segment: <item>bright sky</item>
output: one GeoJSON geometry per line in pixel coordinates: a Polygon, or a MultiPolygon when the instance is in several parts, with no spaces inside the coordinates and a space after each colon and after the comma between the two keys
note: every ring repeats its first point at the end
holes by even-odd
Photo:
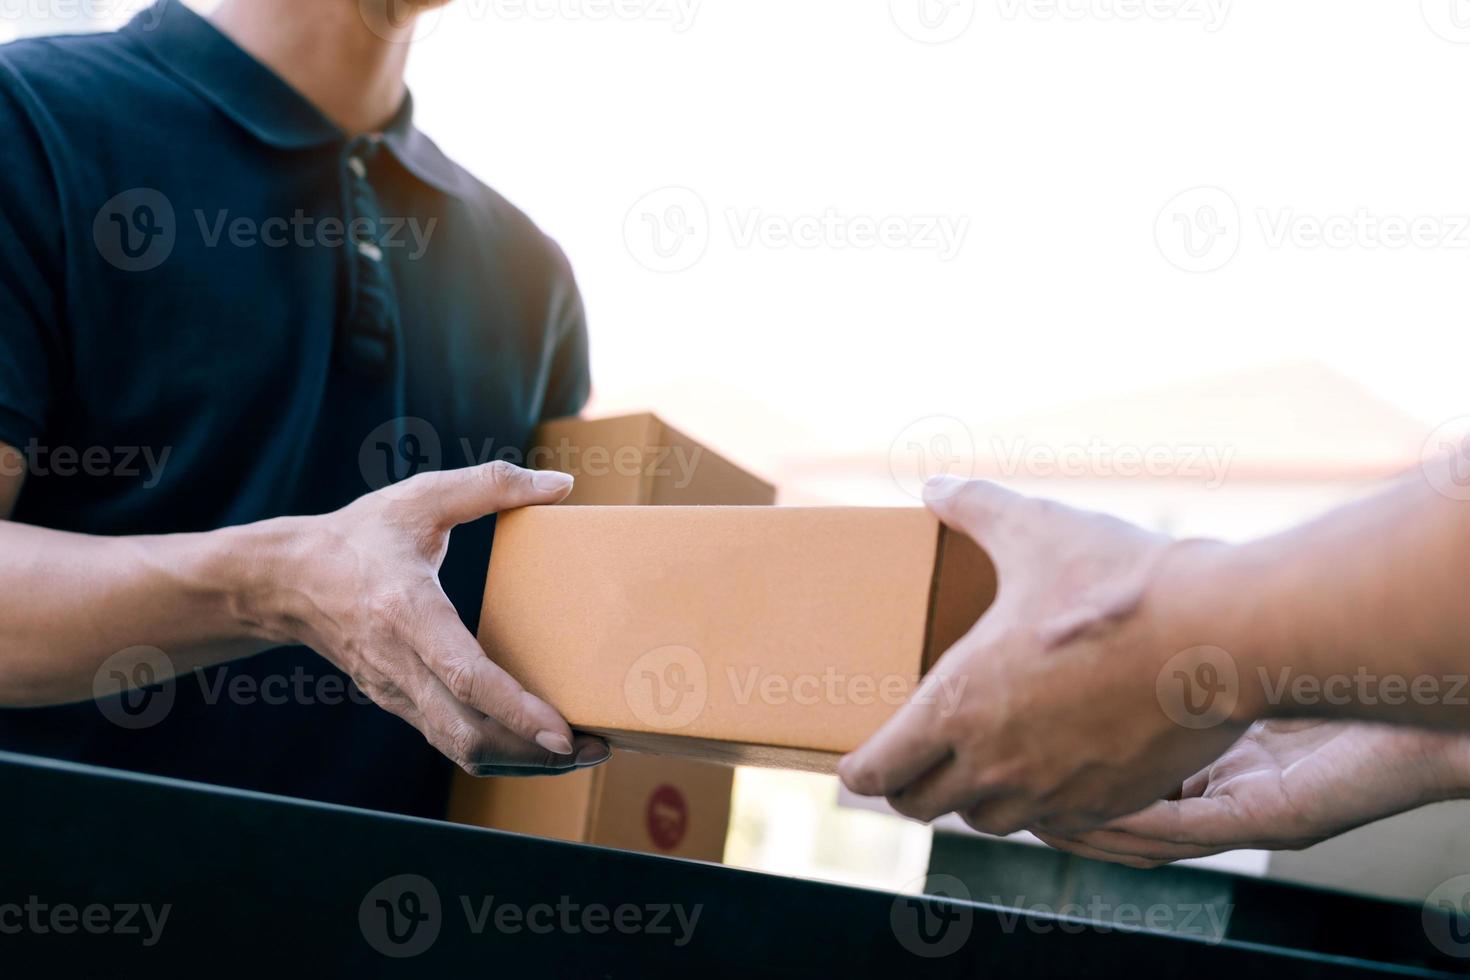
{"type": "Polygon", "coordinates": [[[1466,412],[1467,291],[1470,269],[1470,129],[1462,123],[1470,47],[1441,38],[1429,23],[1464,42],[1433,4],[1306,0],[1290,4],[1163,2],[1176,18],[1117,20],[1118,0],[1061,0],[1065,18],[1044,2],[955,0],[949,26],[974,13],[968,29],[947,44],[919,43],[912,0],[704,0],[681,32],[673,0],[627,0],[642,18],[579,19],[573,0],[527,8],[569,12],[546,20],[517,15],[518,5],[460,0],[423,39],[410,71],[426,128],[456,157],[533,214],[568,250],[580,274],[592,318],[599,393],[611,405],[654,399],[677,419],[681,404],[729,399],[729,412],[774,410],[830,448],[882,448],[911,418],[941,412],[979,421],[1095,395],[1288,360],[1319,359],[1432,424],[1466,412]],[[747,237],[755,214],[792,231],[829,211],[846,219],[908,218],[909,240],[928,245],[931,216],[966,230],[952,259],[939,248],[844,248],[852,234],[822,231],[816,249],[747,237]],[[1186,272],[1172,264],[1189,223],[1201,237],[1220,194],[1188,198],[1156,220],[1176,194],[1201,185],[1223,189],[1225,236],[1205,264],[1235,256],[1214,272],[1186,272]],[[707,237],[705,253],[684,271],[649,271],[651,221],[707,237]],[[652,199],[625,233],[629,211],[649,192],[673,184],[698,195],[652,199]],[[1419,243],[1393,248],[1393,222],[1419,218],[1419,243]],[[1346,235],[1344,248],[1311,244],[1313,228],[1346,235]],[[1225,15],[1216,28],[1188,17],[1225,15]]]}

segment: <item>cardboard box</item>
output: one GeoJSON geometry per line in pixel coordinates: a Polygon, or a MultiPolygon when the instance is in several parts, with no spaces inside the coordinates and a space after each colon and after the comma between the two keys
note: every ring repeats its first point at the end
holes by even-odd
{"type": "MultiPolygon", "coordinates": [[[[451,792],[449,820],[572,841],[717,862],[722,860],[729,819],[733,771],[728,766],[619,751],[609,762],[592,770],[552,777],[478,779],[456,772],[451,792]]],[[[595,420],[565,419],[544,424],[537,432],[526,465],[570,472],[578,478],[571,496],[560,506],[692,504],[772,505],[776,488],[739,468],[651,414],[595,420]]]]}
{"type": "MultiPolygon", "coordinates": [[[[616,747],[736,764],[832,771],[840,755],[857,747],[909,698],[932,662],[976,621],[995,596],[995,571],[979,547],[920,508],[542,507],[507,513],[498,528],[480,637],[488,653],[532,691],[555,705],[575,728],[604,735],[616,747]]],[[[960,691],[925,687],[922,694],[952,705],[960,691]]]]}

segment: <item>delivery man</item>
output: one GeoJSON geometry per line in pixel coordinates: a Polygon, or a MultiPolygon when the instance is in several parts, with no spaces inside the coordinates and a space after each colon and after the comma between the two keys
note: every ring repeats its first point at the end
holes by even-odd
{"type": "Polygon", "coordinates": [[[539,420],[578,413],[589,394],[587,327],[565,256],[524,215],[453,163],[417,129],[402,76],[415,13],[435,0],[225,0],[208,21],[175,0],[161,0],[117,33],[22,40],[0,48],[0,560],[0,748],[425,816],[442,816],[452,761],[472,773],[532,773],[595,765],[609,754],[487,660],[474,638],[495,511],[563,499],[571,478],[482,460],[481,447],[523,447],[539,420]]]}

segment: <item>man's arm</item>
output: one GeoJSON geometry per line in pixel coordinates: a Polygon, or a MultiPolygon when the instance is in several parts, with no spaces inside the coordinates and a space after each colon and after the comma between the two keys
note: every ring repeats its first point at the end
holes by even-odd
{"type": "MultiPolygon", "coordinates": [[[[576,738],[556,710],[530,694],[486,657],[439,586],[437,575],[453,527],[505,508],[558,502],[570,491],[571,477],[496,464],[422,475],[366,496],[330,515],[270,520],[206,533],[124,537],[88,537],[0,520],[0,706],[28,707],[90,699],[95,676],[105,660],[136,645],[162,649],[176,674],[287,644],[306,644],[342,669],[372,700],[408,721],[453,762],[476,774],[570,767],[606,759],[606,746],[594,738],[576,738]]],[[[0,485],[0,499],[8,516],[22,480],[8,467],[0,485]]],[[[132,677],[128,665],[111,661],[108,666],[132,677]]]]}
{"type": "Polygon", "coordinates": [[[984,482],[944,481],[927,488],[929,505],[943,521],[979,541],[996,563],[1000,586],[994,606],[934,667],[926,684],[960,685],[964,693],[953,710],[944,699],[916,698],[840,766],[844,782],[857,793],[886,796],[899,811],[923,820],[956,810],[980,830],[1005,833],[1028,827],[1083,831],[1176,792],[1183,781],[1213,761],[1260,716],[1321,716],[1469,728],[1470,612],[1462,584],[1470,580],[1470,504],[1435,490],[1449,485],[1456,460],[1445,459],[1372,498],[1292,531],[1246,545],[1171,541],[1110,518],[1016,495],[984,482]]]}

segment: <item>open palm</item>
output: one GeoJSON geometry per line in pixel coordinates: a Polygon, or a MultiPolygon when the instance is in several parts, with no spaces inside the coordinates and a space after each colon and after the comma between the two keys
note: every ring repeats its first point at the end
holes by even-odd
{"type": "Polygon", "coordinates": [[[1036,835],[1051,846],[1087,857],[1144,867],[1241,848],[1299,849],[1367,823],[1458,793],[1454,774],[1463,769],[1462,756],[1470,756],[1470,741],[1460,737],[1363,724],[1304,721],[1257,722],[1216,761],[1184,782],[1178,800],[1165,800],[1091,831],[1063,837],[1039,827],[1036,835]]]}

